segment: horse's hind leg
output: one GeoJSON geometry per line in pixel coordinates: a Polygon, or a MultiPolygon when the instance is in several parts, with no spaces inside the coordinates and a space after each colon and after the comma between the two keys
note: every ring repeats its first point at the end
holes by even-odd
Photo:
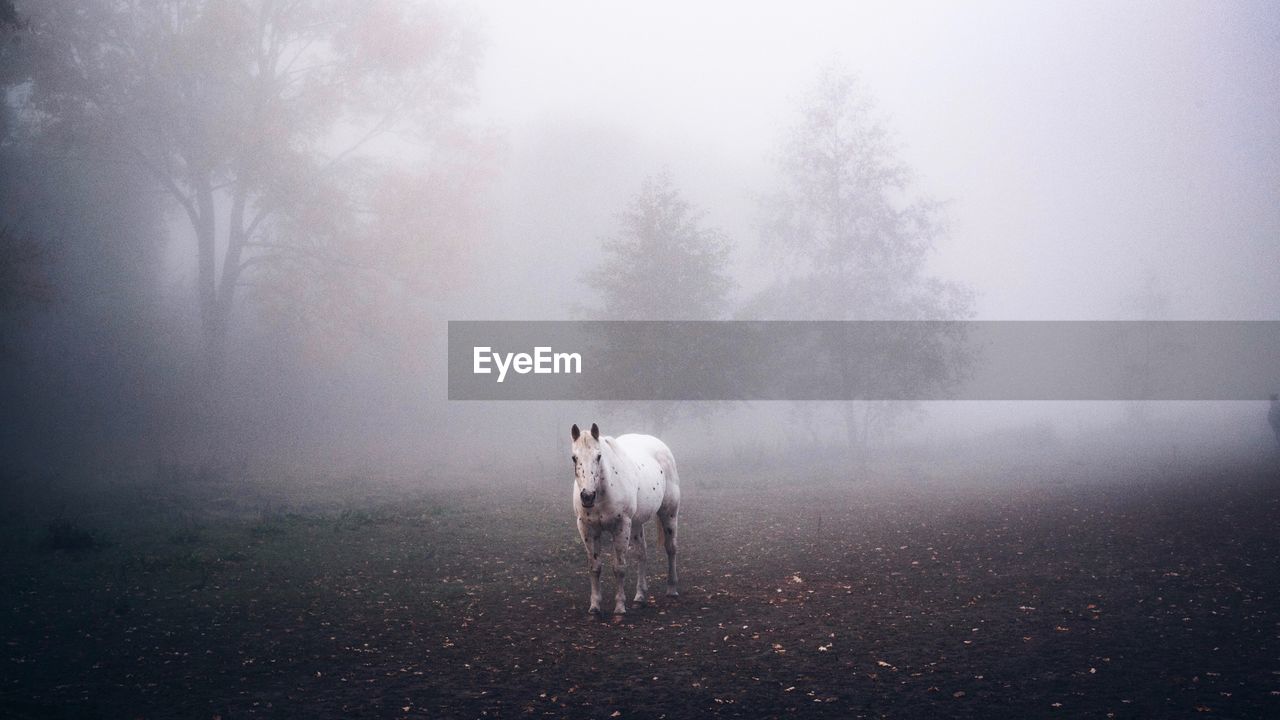
{"type": "Polygon", "coordinates": [[[677,556],[678,540],[678,513],[665,514],[660,511],[657,518],[659,540],[667,554],[668,562],[668,578],[666,595],[670,597],[678,596],[677,556]]]}
{"type": "Polygon", "coordinates": [[[648,592],[646,571],[647,551],[647,546],[643,524],[637,522],[632,525],[631,543],[636,562],[636,571],[637,575],[636,590],[633,602],[637,605],[642,606],[647,602],[648,592]]]}

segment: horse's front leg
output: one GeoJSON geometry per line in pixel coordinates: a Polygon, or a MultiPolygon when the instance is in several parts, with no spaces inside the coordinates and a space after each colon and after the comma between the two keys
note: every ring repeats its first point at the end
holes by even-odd
{"type": "Polygon", "coordinates": [[[585,523],[579,522],[579,528],[587,557],[587,565],[591,588],[590,596],[589,613],[597,615],[601,614],[601,602],[600,579],[602,567],[602,562],[600,556],[600,534],[598,530],[587,526],[585,523]]]}
{"type": "Polygon", "coordinates": [[[631,549],[636,561],[636,592],[632,602],[641,607],[647,603],[648,593],[646,569],[647,555],[647,546],[643,523],[634,523],[631,535],[631,549]]]}
{"type": "Polygon", "coordinates": [[[631,518],[623,516],[619,521],[613,532],[615,560],[614,569],[617,584],[614,614],[626,614],[625,593],[625,582],[632,524],[631,518]]]}

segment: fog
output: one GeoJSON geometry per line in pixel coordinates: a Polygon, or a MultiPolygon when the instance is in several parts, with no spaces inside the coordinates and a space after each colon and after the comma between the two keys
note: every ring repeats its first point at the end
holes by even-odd
{"type": "Polygon", "coordinates": [[[6,641],[0,717],[719,717],[1262,717],[1275,715],[1280,521],[1280,4],[1273,2],[473,2],[438,0],[0,0],[0,635],[6,641]]]}
{"type": "Polygon", "coordinates": [[[151,473],[164,464],[245,468],[257,479],[319,475],[418,484],[568,477],[569,424],[597,422],[606,433],[653,432],[724,486],[744,464],[777,473],[799,451],[824,475],[859,479],[906,459],[935,469],[973,463],[955,482],[1006,462],[1050,470],[1067,461],[1102,465],[1119,456],[1150,467],[1265,458],[1277,451],[1266,418],[1272,388],[1252,402],[667,403],[477,402],[448,400],[445,324],[450,320],[713,319],[1280,320],[1280,84],[1280,13],[1269,3],[704,4],[536,3],[435,5],[247,2],[219,12],[202,2],[126,4],[94,0],[5,4],[1,80],[7,89],[0,155],[0,458],[9,477],[83,479],[151,473]],[[862,245],[817,252],[823,231],[794,221],[816,202],[800,189],[795,150],[820,96],[846,81],[861,141],[884,145],[855,179],[885,178],[884,195],[908,221],[883,233],[887,243],[914,247],[906,270],[879,273],[862,245]],[[657,177],[676,193],[704,233],[672,269],[706,261],[706,270],[669,292],[676,310],[641,303],[644,285],[608,268],[635,204],[657,177]],[[822,291],[814,278],[844,262],[870,264],[859,291],[875,296],[822,291]],[[881,299],[936,281],[914,306],[881,299]]]}

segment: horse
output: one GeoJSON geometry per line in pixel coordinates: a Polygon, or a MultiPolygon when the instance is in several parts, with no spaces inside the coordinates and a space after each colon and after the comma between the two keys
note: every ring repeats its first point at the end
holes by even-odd
{"type": "Polygon", "coordinates": [[[626,614],[625,585],[628,555],[634,554],[637,566],[636,590],[633,602],[642,607],[648,600],[648,587],[645,569],[647,554],[644,525],[656,516],[658,543],[665,551],[668,561],[666,596],[678,597],[677,578],[678,516],[680,500],[680,490],[675,460],[669,448],[656,437],[630,433],[619,437],[601,436],[597,425],[593,423],[589,433],[581,433],[576,423],[571,429],[573,466],[575,475],[572,500],[578,529],[586,552],[591,588],[589,614],[601,615],[600,577],[602,566],[603,532],[612,533],[615,577],[617,581],[614,614],[626,614]]]}

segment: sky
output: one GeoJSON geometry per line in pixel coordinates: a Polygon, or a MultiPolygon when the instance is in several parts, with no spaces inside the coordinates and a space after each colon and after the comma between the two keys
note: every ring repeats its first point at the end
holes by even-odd
{"type": "MultiPolygon", "coordinates": [[[[932,259],[936,273],[971,284],[978,292],[977,313],[983,319],[1119,319],[1136,317],[1131,298],[1149,283],[1170,296],[1170,316],[1179,319],[1280,319],[1280,287],[1268,269],[1280,266],[1280,90],[1274,71],[1280,55],[1280,9],[1263,3],[697,3],[536,2],[477,5],[487,45],[479,90],[481,109],[511,140],[513,174],[538,173],[547,142],[598,160],[601,168],[623,165],[638,178],[665,168],[736,242],[740,274],[750,279],[756,230],[753,200],[773,183],[772,158],[804,89],[832,61],[861,75],[925,193],[950,201],[951,234],[932,259]]],[[[586,253],[628,191],[626,175],[609,174],[617,187],[600,187],[586,162],[579,168],[584,211],[556,239],[525,238],[549,227],[516,209],[505,230],[512,246],[527,245],[529,257],[513,249],[513,266],[535,266],[550,256],[586,253]]],[[[568,307],[576,290],[548,292],[546,302],[568,307]]],[[[559,189],[573,193],[572,178],[559,189]]]]}
{"type": "MultiPolygon", "coordinates": [[[[480,123],[503,140],[479,221],[489,232],[461,233],[464,260],[418,265],[451,289],[426,299],[387,293],[372,344],[346,328],[315,335],[282,323],[256,295],[241,293],[233,325],[240,343],[234,413],[192,408],[200,345],[195,236],[186,217],[171,205],[156,249],[159,283],[112,305],[76,286],[81,305],[63,307],[28,329],[40,386],[15,369],[7,379],[17,416],[61,400],[46,422],[78,440],[96,417],[81,410],[93,390],[119,436],[142,437],[119,418],[153,421],[200,451],[209,425],[225,421],[229,437],[251,436],[267,453],[325,462],[331,457],[416,468],[426,456],[466,461],[488,440],[475,427],[507,429],[521,441],[503,451],[513,456],[530,447],[558,460],[569,422],[591,422],[587,408],[564,403],[543,407],[448,403],[444,321],[599,318],[586,274],[599,265],[618,218],[646,177],[663,171],[730,241],[734,301],[739,307],[768,285],[772,268],[758,245],[759,199],[778,188],[777,154],[812,84],[829,65],[858,74],[916,179],[916,191],[947,202],[949,230],[929,259],[931,273],[974,289],[977,320],[1154,319],[1280,320],[1280,13],[1280,4],[1221,2],[891,2],[457,2],[458,12],[475,20],[483,47],[474,106],[462,124],[480,123]],[[1142,305],[1166,307],[1163,315],[1143,318],[1142,305]],[[172,431],[167,417],[189,417],[190,425],[172,431]],[[123,307],[155,311],[135,320],[123,307]]],[[[920,438],[974,436],[1001,424],[1080,434],[1132,422],[1132,407],[939,403],[912,424],[920,438]]],[[[1206,436],[1231,437],[1234,427],[1271,449],[1264,403],[1161,406],[1206,436]]],[[[75,271],[93,289],[114,277],[98,265],[103,254],[130,268],[124,247],[97,253],[82,237],[116,237],[66,212],[53,218],[73,231],[75,271]]],[[[27,171],[48,185],[37,198],[73,196],[84,218],[115,205],[116,186],[100,188],[101,202],[49,173],[27,171]]],[[[717,415],[724,437],[794,424],[787,408],[775,405],[754,416],[717,415]]],[[[407,168],[432,151],[410,133],[370,143],[369,154],[407,168]]],[[[363,283],[325,298],[362,301],[363,283]]],[[[0,172],[14,180],[13,196],[25,195],[26,175],[0,172]]],[[[340,141],[363,131],[354,124],[334,130],[340,141]]],[[[115,451],[116,436],[104,435],[99,446],[115,451]]],[[[156,443],[140,438],[144,455],[156,443]]],[[[47,452],[63,453],[55,437],[47,452]]]]}

